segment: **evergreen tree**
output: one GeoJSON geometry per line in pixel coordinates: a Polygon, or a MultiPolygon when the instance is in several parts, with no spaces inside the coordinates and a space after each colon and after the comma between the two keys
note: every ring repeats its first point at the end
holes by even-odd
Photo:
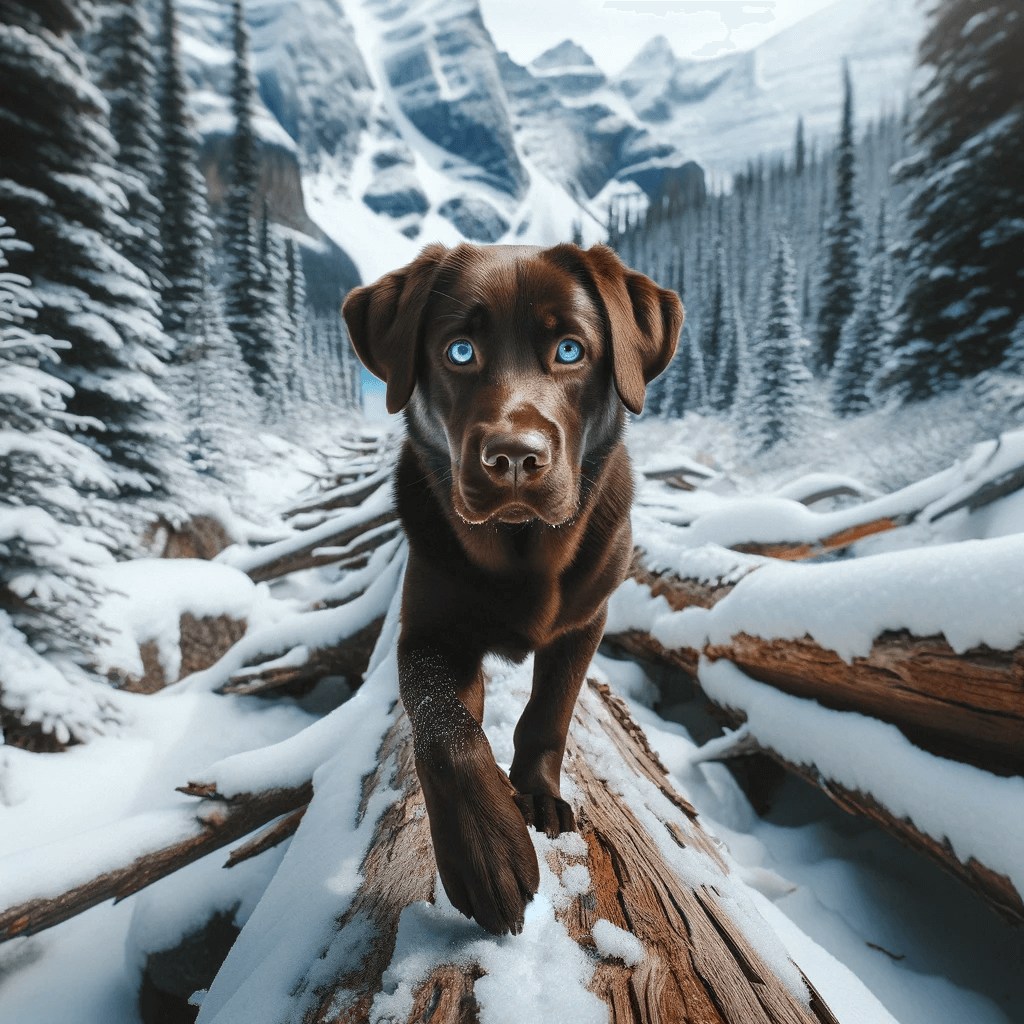
{"type": "Polygon", "coordinates": [[[29,249],[0,218],[0,613],[6,613],[37,651],[66,655],[80,663],[87,663],[103,632],[94,619],[98,589],[89,568],[111,558],[96,534],[85,525],[86,499],[68,483],[75,479],[80,489],[113,490],[114,486],[99,455],[69,435],[79,424],[64,408],[72,389],[45,369],[59,361],[58,350],[67,350],[69,344],[36,334],[30,329],[39,305],[24,277],[8,272],[6,254],[29,249]]]}
{"type": "Polygon", "coordinates": [[[795,270],[789,242],[784,234],[777,233],[764,288],[760,330],[751,352],[738,410],[744,435],[761,452],[781,442],[792,440],[805,430],[810,405],[809,384],[811,376],[802,359],[802,341],[795,297],[795,270]]]}
{"type": "Polygon", "coordinates": [[[106,126],[108,106],[101,92],[90,83],[84,58],[71,36],[71,29],[85,29],[81,6],[69,0],[52,0],[43,6],[21,0],[6,0],[0,31],[0,134],[4,151],[0,171],[0,204],[19,237],[31,239],[34,249],[16,254],[11,268],[34,281],[39,333],[69,341],[72,346],[52,371],[75,388],[67,406],[76,416],[81,438],[111,461],[122,496],[162,493],[174,471],[175,420],[156,381],[164,372],[161,362],[168,340],[159,327],[157,304],[147,276],[110,242],[134,233],[123,217],[127,204],[115,164],[116,143],[106,126]]]}
{"type": "Polygon", "coordinates": [[[223,317],[219,295],[210,282],[205,281],[200,300],[189,318],[189,329],[177,353],[172,375],[172,392],[181,408],[186,426],[185,448],[192,468],[201,475],[227,483],[236,483],[234,467],[237,461],[235,456],[250,417],[254,399],[247,371],[236,342],[223,317]]]}
{"type": "Polygon", "coordinates": [[[746,330],[730,274],[724,277],[719,359],[714,374],[709,399],[711,408],[720,412],[728,412],[735,402],[744,364],[747,358],[746,330]]]}
{"type": "Polygon", "coordinates": [[[257,296],[254,313],[255,321],[265,342],[270,373],[265,412],[278,420],[288,413],[296,384],[294,353],[288,349],[292,338],[286,295],[287,282],[283,245],[271,222],[268,201],[263,197],[259,236],[259,260],[260,274],[256,290],[257,296]]]}
{"type": "Polygon", "coordinates": [[[286,350],[287,354],[289,386],[294,399],[304,404],[309,401],[308,332],[306,328],[306,285],[300,250],[292,237],[288,236],[285,241],[285,291],[284,300],[286,319],[285,323],[287,339],[286,350]]]}
{"type": "Polygon", "coordinates": [[[884,202],[879,211],[875,249],[867,270],[863,287],[854,312],[844,327],[831,380],[831,405],[837,415],[845,417],[866,412],[874,403],[874,381],[889,356],[889,331],[887,319],[892,301],[892,281],[891,264],[887,250],[886,213],[884,202]]]}
{"type": "Polygon", "coordinates": [[[206,320],[204,293],[209,277],[208,265],[211,242],[211,225],[207,210],[205,182],[197,164],[198,139],[189,120],[186,78],[182,68],[174,0],[162,0],[161,17],[162,40],[160,104],[160,114],[163,130],[160,156],[162,213],[160,226],[163,261],[162,315],[164,328],[175,340],[179,350],[188,343],[190,323],[195,319],[206,320]]]}
{"type": "Polygon", "coordinates": [[[235,119],[232,147],[232,180],[227,194],[224,237],[227,262],[226,307],[227,320],[249,369],[257,395],[267,400],[271,397],[275,379],[272,339],[268,332],[260,280],[263,276],[253,212],[258,189],[256,139],[253,121],[255,93],[251,69],[249,34],[242,0],[233,0],[234,57],[232,83],[232,109],[235,119]]]}
{"type": "Polygon", "coordinates": [[[794,170],[797,176],[801,176],[804,172],[806,160],[806,148],[804,134],[804,124],[802,116],[798,118],[795,140],[794,151],[794,170]]]}
{"type": "Polygon", "coordinates": [[[726,274],[724,244],[720,236],[708,277],[710,282],[709,301],[702,315],[702,336],[703,362],[707,375],[705,382],[705,390],[708,394],[713,391],[714,377],[721,357],[725,330],[725,278],[726,274]]]}
{"type": "Polygon", "coordinates": [[[155,100],[156,70],[150,38],[151,28],[142,0],[119,0],[105,8],[94,50],[95,62],[99,70],[98,79],[110,106],[110,129],[118,145],[118,163],[123,175],[128,208],[124,218],[134,231],[123,238],[121,248],[133,263],[145,272],[154,288],[161,285],[162,253],[160,223],[162,208],[153,193],[161,184],[159,137],[159,118],[155,100]]]}
{"type": "Polygon", "coordinates": [[[1024,115],[1024,81],[1019,60],[1024,50],[1024,13],[1018,0],[949,0],[933,8],[930,27],[919,48],[919,63],[934,70],[920,102],[912,133],[917,149],[902,165],[901,176],[912,188],[905,208],[912,226],[905,285],[900,296],[895,356],[882,381],[907,399],[919,399],[957,385],[960,380],[999,365],[1009,345],[1011,331],[1024,312],[1024,115]]]}
{"type": "Polygon", "coordinates": [[[682,418],[686,411],[702,412],[707,406],[707,376],[703,353],[698,334],[685,321],[676,355],[669,367],[665,393],[660,414],[664,418],[682,418]]]}
{"type": "Polygon", "coordinates": [[[859,276],[859,251],[861,242],[862,224],[858,210],[855,185],[856,157],[854,138],[852,86],[848,63],[843,64],[844,96],[841,129],[836,162],[834,211],[826,229],[824,268],[819,291],[820,301],[817,326],[818,358],[825,371],[832,367],[838,349],[842,327],[853,311],[859,276]]]}

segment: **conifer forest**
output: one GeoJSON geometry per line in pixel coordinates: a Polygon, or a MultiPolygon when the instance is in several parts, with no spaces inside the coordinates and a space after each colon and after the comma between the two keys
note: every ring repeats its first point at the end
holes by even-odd
{"type": "MultiPolygon", "coordinates": [[[[724,1024],[1024,1024],[1024,6],[1017,0],[817,0],[748,47],[743,27],[784,14],[793,3],[711,2],[652,18],[651,38],[623,68],[602,68],[587,50],[597,26],[642,5],[577,1],[579,34],[521,62],[497,0],[0,0],[0,1020],[7,1024],[266,1024],[355,1021],[724,1024]],[[351,346],[340,308],[347,292],[413,260],[431,243],[612,246],[625,264],[679,294],[686,312],[676,354],[625,429],[634,474],[633,553],[572,721],[561,783],[580,830],[554,837],[531,831],[542,876],[519,935],[494,936],[453,908],[439,880],[395,664],[406,547],[391,484],[405,426],[351,346]],[[700,14],[727,31],[718,54],[687,39],[700,14]]],[[[533,668],[487,657],[482,730],[506,772],[533,668]]]]}

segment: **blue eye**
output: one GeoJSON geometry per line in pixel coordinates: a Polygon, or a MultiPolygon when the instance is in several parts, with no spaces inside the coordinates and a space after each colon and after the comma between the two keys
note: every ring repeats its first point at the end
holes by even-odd
{"type": "Polygon", "coordinates": [[[569,339],[565,339],[558,343],[556,357],[556,361],[562,363],[568,364],[577,362],[582,358],[583,352],[582,346],[577,342],[569,339]]]}
{"type": "Polygon", "coordinates": [[[473,346],[469,341],[463,340],[459,340],[454,342],[448,347],[447,352],[449,359],[454,363],[458,365],[464,365],[470,362],[474,356],[474,350],[473,346]]]}

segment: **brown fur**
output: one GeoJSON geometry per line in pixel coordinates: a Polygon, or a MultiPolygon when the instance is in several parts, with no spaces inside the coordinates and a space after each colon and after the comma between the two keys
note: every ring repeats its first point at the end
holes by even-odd
{"type": "Polygon", "coordinates": [[[525,906],[539,885],[538,865],[526,824],[552,835],[575,828],[572,810],[560,797],[560,772],[566,736],[583,677],[603,634],[608,597],[625,576],[632,548],[629,517],[633,476],[622,437],[625,407],[639,413],[647,383],[666,367],[675,349],[684,314],[676,294],[625,268],[608,247],[430,246],[410,265],[350,293],[343,310],[355,350],[368,369],[387,383],[388,410],[406,409],[408,432],[397,471],[395,495],[410,546],[398,652],[401,696],[413,726],[417,773],[423,788],[440,876],[453,905],[495,934],[521,931],[525,906]],[[515,755],[508,779],[497,766],[481,726],[484,699],[481,660],[489,652],[518,661],[535,651],[532,695],[515,730],[515,755]],[[584,346],[579,363],[555,362],[556,345],[566,337],[584,346]],[[446,353],[461,338],[475,346],[472,363],[457,366],[446,353]]]}

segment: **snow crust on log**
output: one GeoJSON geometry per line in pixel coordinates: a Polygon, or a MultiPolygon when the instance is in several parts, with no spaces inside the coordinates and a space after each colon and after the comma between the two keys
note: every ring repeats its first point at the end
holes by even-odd
{"type": "MultiPolygon", "coordinates": [[[[794,564],[764,560],[756,572],[747,572],[727,596],[710,609],[689,608],[673,613],[663,597],[652,599],[649,588],[628,579],[611,598],[607,633],[644,629],[665,647],[702,649],[707,643],[724,644],[740,632],[766,639],[797,639],[807,635],[848,661],[870,653],[874,640],[883,632],[904,630],[921,637],[942,634],[957,654],[982,644],[998,650],[1012,650],[1024,640],[1024,535],[1018,535],[881,554],[850,560],[813,564],[794,564]]],[[[728,566],[734,553],[709,548],[688,552],[674,560],[676,572],[684,578],[707,576],[711,565],[728,566]]],[[[734,563],[733,576],[748,567],[734,563]]]]}
{"type": "Polygon", "coordinates": [[[30,900],[56,897],[108,871],[122,866],[158,847],[168,846],[199,834],[203,829],[195,814],[195,806],[188,805],[141,813],[115,824],[102,826],[71,838],[9,854],[0,860],[0,907],[13,907],[30,900]]]}
{"type": "Polygon", "coordinates": [[[247,622],[250,629],[260,627],[280,617],[287,605],[270,598],[268,587],[255,584],[245,573],[229,566],[198,559],[137,559],[103,569],[99,578],[109,591],[97,616],[110,628],[110,644],[100,648],[101,672],[115,667],[137,675],[144,674],[138,646],[148,640],[156,641],[159,661],[167,680],[177,680],[180,672],[180,618],[186,612],[198,618],[224,616],[247,622]]]}
{"type": "Polygon", "coordinates": [[[859,495],[873,498],[878,497],[878,492],[869,487],[855,477],[844,474],[825,472],[813,472],[802,475],[775,489],[772,493],[773,497],[793,499],[805,504],[808,498],[824,492],[842,490],[859,495]]]}
{"type": "MultiPolygon", "coordinates": [[[[364,628],[385,614],[400,579],[406,560],[402,546],[396,555],[394,548],[378,549],[366,567],[368,575],[376,574],[364,593],[339,607],[297,613],[257,630],[249,630],[218,662],[207,669],[194,673],[175,685],[200,690],[214,690],[228,683],[231,677],[250,662],[268,654],[277,655],[301,646],[311,650],[330,646],[364,628]]],[[[174,686],[167,688],[166,693],[174,691],[174,686]]]]}
{"type": "MultiPolygon", "coordinates": [[[[203,1000],[197,1024],[300,1019],[313,986],[329,983],[346,951],[331,949],[335,922],[342,914],[360,884],[359,868],[385,800],[379,796],[360,820],[361,779],[373,770],[382,738],[393,721],[397,690],[396,644],[401,591],[392,589],[393,598],[377,648],[382,654],[353,698],[298,736],[310,744],[307,763],[320,762],[313,775],[315,796],[274,877],[203,1000]],[[313,968],[300,994],[294,990],[313,968]]],[[[211,774],[230,789],[232,772],[244,787],[255,772],[290,771],[289,758],[299,756],[297,750],[278,743],[265,763],[259,764],[264,751],[253,752],[253,758],[230,758],[215,766],[211,774]]]]}
{"type": "Polygon", "coordinates": [[[817,702],[795,697],[752,679],[724,658],[714,662],[702,657],[698,671],[702,689],[715,703],[746,713],[746,727],[762,746],[769,747],[794,764],[813,766],[822,777],[874,797],[896,816],[910,818],[916,828],[940,842],[947,839],[958,859],[965,863],[973,858],[995,872],[1006,875],[1020,894],[1024,892],[1024,777],[1000,777],[969,765],[937,757],[916,747],[894,726],[854,712],[841,712],[822,707],[817,702]]]}

